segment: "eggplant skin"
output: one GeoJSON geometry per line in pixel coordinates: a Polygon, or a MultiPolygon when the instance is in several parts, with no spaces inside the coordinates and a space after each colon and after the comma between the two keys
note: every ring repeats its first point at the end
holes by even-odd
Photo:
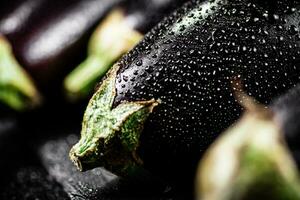
{"type": "Polygon", "coordinates": [[[2,1],[0,4],[0,33],[6,36],[6,37],[15,35],[16,34],[26,28],[26,26],[29,22],[37,19],[39,15],[39,11],[43,8],[43,6],[47,0],[12,0],[10,1],[2,1]]]}
{"type": "Polygon", "coordinates": [[[193,175],[196,164],[203,153],[218,135],[238,119],[242,110],[232,93],[232,87],[231,78],[238,77],[242,81],[245,91],[262,103],[266,104],[270,103],[271,99],[279,95],[299,82],[300,74],[300,41],[299,37],[300,7],[299,1],[291,0],[258,1],[253,0],[217,0],[213,1],[191,1],[157,26],[148,34],[140,44],[119,61],[120,69],[117,74],[116,86],[117,92],[114,102],[114,107],[125,101],[138,101],[152,99],[160,99],[161,103],[148,118],[143,131],[138,152],[143,161],[145,167],[157,173],[179,180],[193,175]]]}
{"type": "Polygon", "coordinates": [[[128,22],[135,20],[134,21],[131,25],[132,25],[134,30],[138,31],[143,34],[146,33],[160,21],[161,21],[163,17],[168,15],[169,13],[177,8],[183,4],[183,3],[189,1],[187,0],[159,0],[161,1],[153,0],[134,0],[132,1],[125,1],[121,6],[125,12],[125,16],[130,18],[132,19],[128,22]]]}
{"type": "Polygon", "coordinates": [[[300,138],[300,125],[299,121],[300,117],[300,105],[299,101],[300,95],[300,85],[298,84],[297,86],[291,89],[287,92],[274,100],[273,101],[270,106],[275,114],[275,118],[276,120],[280,125],[283,130],[284,136],[287,143],[297,163],[299,169],[300,167],[300,156],[299,152],[300,148],[300,142],[299,144],[300,138]]]}
{"type": "Polygon", "coordinates": [[[83,58],[83,53],[90,35],[93,29],[97,24],[105,15],[110,9],[122,0],[79,0],[63,1],[56,0],[52,1],[48,1],[39,7],[39,14],[34,16],[33,20],[29,20],[19,32],[7,36],[12,45],[16,57],[24,68],[32,75],[35,80],[43,86],[48,85],[49,87],[49,81],[60,80],[69,70],[77,65],[83,58]]]}

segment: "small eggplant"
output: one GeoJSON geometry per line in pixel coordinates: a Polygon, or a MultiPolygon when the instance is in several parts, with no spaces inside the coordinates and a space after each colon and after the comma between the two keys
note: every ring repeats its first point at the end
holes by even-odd
{"type": "Polygon", "coordinates": [[[97,81],[104,75],[114,62],[131,49],[140,41],[145,33],[146,33],[164,17],[187,0],[130,0],[117,7],[119,8],[114,9],[98,27],[90,39],[87,59],[82,63],[65,79],[64,86],[70,99],[86,98],[92,92],[97,81]]]}
{"type": "Polygon", "coordinates": [[[296,165],[284,141],[282,129],[274,118],[274,113],[269,109],[264,106],[257,103],[248,96],[244,95],[241,102],[245,107],[246,112],[238,122],[231,127],[214,142],[204,155],[198,168],[196,190],[197,196],[199,200],[239,200],[250,199],[295,200],[300,199],[300,183],[299,176],[296,165]]]}
{"type": "MultiPolygon", "coordinates": [[[[83,56],[81,51],[84,49],[90,35],[95,26],[113,6],[123,0],[79,0],[63,1],[55,0],[53,1],[28,1],[28,4],[35,2],[42,4],[32,10],[36,11],[26,20],[22,21],[18,24],[19,20],[21,20],[26,13],[25,11],[31,12],[32,7],[25,7],[23,12],[16,13],[15,19],[9,21],[9,26],[14,26],[14,22],[21,26],[12,33],[2,32],[8,39],[13,49],[15,56],[19,62],[32,76],[36,81],[40,88],[44,88],[52,87],[57,82],[61,81],[64,75],[74,66],[78,64],[83,56]]],[[[11,15],[15,14],[12,11],[11,15]]]]}
{"type": "Polygon", "coordinates": [[[15,0],[12,1],[4,1],[0,3],[0,47],[1,51],[0,60],[0,100],[14,109],[19,111],[37,105],[40,100],[40,96],[33,82],[28,74],[21,68],[19,63],[14,57],[11,46],[5,37],[8,37],[22,30],[27,23],[38,13],[39,8],[46,0],[27,0],[25,1],[15,0]]]}
{"type": "Polygon", "coordinates": [[[0,101],[1,101],[17,111],[21,111],[26,109],[29,107],[33,107],[39,104],[41,99],[39,93],[30,77],[14,58],[11,47],[8,42],[4,37],[0,35],[0,101]]]}
{"type": "Polygon", "coordinates": [[[84,115],[80,141],[70,150],[70,157],[80,170],[84,171],[99,166],[103,166],[114,173],[125,176],[134,173],[136,167],[142,167],[175,183],[191,184],[195,173],[197,164],[201,156],[218,135],[238,119],[243,110],[232,94],[232,83],[235,78],[241,79],[247,93],[266,105],[275,97],[297,84],[300,80],[300,44],[299,40],[300,4],[299,0],[271,0],[267,1],[247,0],[211,0],[203,2],[198,0],[189,2],[157,26],[145,37],[141,43],[115,64],[91,99],[84,115]]]}

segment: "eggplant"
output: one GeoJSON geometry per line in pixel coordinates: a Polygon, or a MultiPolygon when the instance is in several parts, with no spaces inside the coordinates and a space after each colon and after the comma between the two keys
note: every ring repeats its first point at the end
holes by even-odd
{"type": "Polygon", "coordinates": [[[267,105],[272,99],[298,83],[300,78],[300,42],[299,38],[300,2],[295,0],[271,0],[267,1],[249,0],[210,0],[205,2],[197,1],[189,2],[157,26],[145,37],[141,43],[115,64],[90,100],[83,118],[81,134],[81,139],[70,151],[70,157],[81,172],[98,166],[102,166],[114,173],[123,176],[130,176],[136,168],[143,167],[173,183],[187,185],[192,184],[198,162],[205,151],[218,135],[238,119],[243,109],[236,100],[232,92],[232,84],[236,79],[240,79],[245,88],[245,92],[262,103],[267,105]]]}
{"type": "Polygon", "coordinates": [[[255,100],[244,94],[241,101],[244,106],[246,111],[238,122],[227,130],[212,144],[203,157],[199,165],[196,180],[196,193],[199,200],[225,200],[254,199],[291,200],[300,199],[300,182],[298,170],[290,152],[284,140],[283,130],[274,118],[274,113],[271,109],[259,104],[255,102],[255,100]]]}
{"type": "Polygon", "coordinates": [[[93,34],[90,40],[88,50],[88,57],[75,69],[67,76],[64,82],[64,87],[67,93],[67,96],[72,100],[76,100],[82,98],[87,98],[93,91],[94,87],[99,79],[104,75],[114,62],[131,49],[142,39],[144,34],[146,33],[164,17],[176,8],[183,4],[186,0],[129,0],[113,10],[98,27],[93,34]]]}
{"type": "Polygon", "coordinates": [[[4,103],[13,109],[18,111],[22,111],[26,109],[34,107],[40,104],[41,100],[40,95],[31,78],[27,73],[20,65],[17,60],[13,57],[12,49],[8,41],[0,34],[0,101],[4,103]]]}
{"type": "Polygon", "coordinates": [[[12,52],[12,48],[9,42],[6,37],[10,37],[24,29],[26,24],[28,24],[28,22],[36,17],[40,8],[45,2],[45,0],[28,0],[24,1],[16,0],[10,1],[4,1],[0,3],[0,34],[1,62],[0,60],[1,65],[0,68],[4,68],[1,71],[1,89],[0,100],[15,110],[19,111],[34,107],[39,104],[41,99],[38,91],[33,81],[29,75],[23,70],[18,62],[14,57],[12,52]]]}
{"type": "MultiPolygon", "coordinates": [[[[50,88],[54,88],[57,94],[57,86],[60,85],[64,75],[73,67],[79,63],[83,57],[82,52],[92,31],[99,22],[112,7],[123,0],[82,0],[60,1],[56,0],[54,1],[44,1],[38,8],[33,9],[37,11],[29,19],[20,24],[19,30],[9,34],[3,33],[8,39],[13,49],[14,55],[19,62],[21,66],[25,68],[31,75],[41,89],[46,91],[50,88]]],[[[18,20],[22,19],[23,15],[15,14],[18,20]]],[[[15,24],[11,23],[12,27],[15,24]]]]}

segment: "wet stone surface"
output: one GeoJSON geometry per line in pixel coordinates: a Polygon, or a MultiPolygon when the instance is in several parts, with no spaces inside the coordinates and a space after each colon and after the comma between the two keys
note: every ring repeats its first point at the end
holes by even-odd
{"type": "Polygon", "coordinates": [[[20,199],[29,200],[53,200],[60,199],[65,200],[69,199],[66,192],[63,189],[52,177],[48,175],[44,168],[36,167],[25,167],[27,168],[22,168],[15,172],[15,174],[9,183],[4,187],[4,191],[0,195],[0,199],[7,200],[16,200],[20,199]]]}

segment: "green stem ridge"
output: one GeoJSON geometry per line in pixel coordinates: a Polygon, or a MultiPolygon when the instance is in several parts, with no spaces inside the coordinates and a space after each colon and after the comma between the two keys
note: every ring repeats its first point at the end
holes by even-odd
{"type": "Polygon", "coordinates": [[[39,93],[30,77],[20,65],[14,57],[12,51],[11,47],[8,41],[4,37],[0,35],[0,100],[12,108],[19,111],[35,106],[39,104],[41,99],[39,93]]]}
{"type": "Polygon", "coordinates": [[[138,32],[131,28],[128,24],[125,16],[122,10],[116,9],[99,25],[91,37],[89,42],[88,49],[88,55],[87,59],[83,62],[69,74],[66,78],[64,82],[64,87],[70,100],[75,100],[86,97],[93,91],[94,87],[101,77],[104,76],[107,71],[117,59],[119,59],[123,54],[127,52],[132,48],[142,39],[142,35],[138,32]]]}
{"type": "Polygon", "coordinates": [[[116,77],[119,66],[115,65],[110,71],[98,90],[91,99],[85,112],[82,125],[81,138],[79,142],[73,146],[70,152],[70,157],[80,171],[86,170],[100,166],[104,167],[119,175],[127,175],[131,169],[142,164],[142,161],[137,154],[136,151],[139,145],[139,141],[140,135],[143,129],[143,126],[149,115],[160,102],[153,99],[146,101],[123,102],[116,107],[112,109],[116,92],[115,85],[116,77]]]}

